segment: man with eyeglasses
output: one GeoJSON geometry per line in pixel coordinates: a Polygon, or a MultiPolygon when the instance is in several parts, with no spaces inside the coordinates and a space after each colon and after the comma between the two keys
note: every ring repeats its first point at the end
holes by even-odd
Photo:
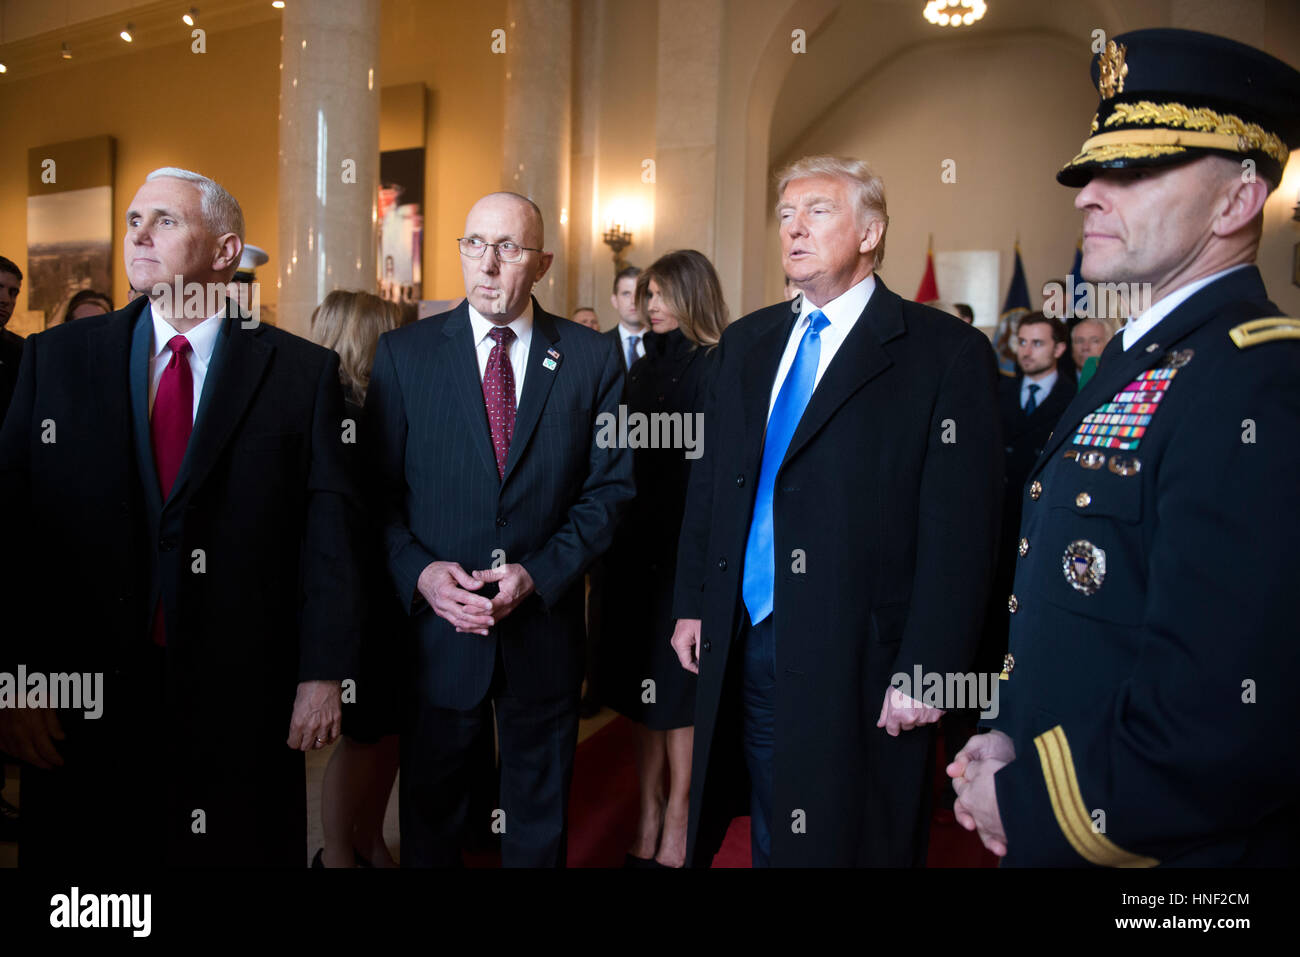
{"type": "Polygon", "coordinates": [[[567,803],[577,737],[579,692],[584,670],[584,569],[608,547],[619,515],[635,492],[628,450],[602,447],[596,440],[598,415],[616,416],[623,389],[623,362],[609,338],[543,311],[530,292],[550,268],[540,209],[524,196],[501,192],[483,197],[471,208],[459,243],[466,299],[454,309],[380,338],[366,405],[390,573],[414,626],[414,707],[402,739],[401,832],[403,866],[456,866],[467,827],[489,823],[471,820],[467,771],[476,738],[495,716],[500,742],[501,800],[489,824],[501,838],[504,866],[564,867],[567,803]]]}

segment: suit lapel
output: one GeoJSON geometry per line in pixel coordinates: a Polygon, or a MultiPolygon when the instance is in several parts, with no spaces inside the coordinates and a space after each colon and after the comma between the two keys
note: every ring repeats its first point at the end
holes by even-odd
{"type": "Polygon", "coordinates": [[[99,439],[106,447],[115,451],[135,445],[133,438],[131,389],[123,389],[123,376],[130,376],[133,335],[135,323],[130,316],[121,316],[106,323],[87,338],[87,357],[95,401],[99,406],[96,411],[97,419],[101,424],[99,439]]]}
{"type": "Polygon", "coordinates": [[[462,301],[444,323],[443,334],[450,339],[443,351],[446,358],[441,366],[452,382],[453,391],[458,397],[466,428],[483,464],[495,479],[497,475],[495,455],[492,446],[473,332],[469,318],[467,301],[462,301]]]}
{"type": "Polygon", "coordinates": [[[206,377],[198,416],[168,503],[177,500],[190,489],[200,487],[230,438],[237,424],[243,417],[264,376],[274,351],[273,347],[259,338],[261,326],[245,331],[234,317],[234,309],[228,304],[226,316],[214,350],[212,362],[206,377]]]}
{"type": "Polygon", "coordinates": [[[534,317],[530,348],[526,361],[524,385],[502,483],[508,480],[525,451],[537,424],[553,384],[563,370],[562,355],[556,346],[559,340],[559,332],[552,317],[542,311],[534,299],[533,304],[534,317]],[[544,363],[550,360],[550,368],[544,363]]]}
{"type": "Polygon", "coordinates": [[[837,351],[815,389],[791,440],[786,456],[787,462],[813,437],[848,398],[867,383],[893,364],[882,343],[902,334],[905,330],[900,299],[877,278],[876,286],[866,307],[837,351]]]}
{"type": "Polygon", "coordinates": [[[132,324],[129,364],[129,392],[137,469],[144,490],[145,502],[151,518],[156,518],[162,507],[161,495],[152,453],[152,441],[149,416],[148,397],[150,385],[150,363],[153,341],[152,317],[147,298],[139,297],[143,305],[132,324]]]}
{"type": "Polygon", "coordinates": [[[797,318],[797,313],[791,312],[781,321],[774,321],[768,329],[758,336],[742,361],[741,390],[745,416],[744,464],[746,469],[758,466],[766,429],[772,390],[782,356],[797,318]]]}

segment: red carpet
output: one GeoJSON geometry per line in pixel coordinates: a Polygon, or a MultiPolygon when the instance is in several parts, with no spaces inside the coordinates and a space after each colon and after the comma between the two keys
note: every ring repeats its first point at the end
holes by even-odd
{"type": "MultiPolygon", "coordinates": [[[[638,799],[632,722],[620,716],[578,746],[570,803],[568,859],[569,867],[620,867],[635,832],[638,799]]],[[[937,812],[932,824],[927,864],[931,867],[995,867],[997,858],[985,851],[978,838],[955,823],[950,812],[937,812]]],[[[722,847],[713,862],[713,867],[746,867],[750,866],[749,821],[747,817],[734,820],[722,847]]],[[[941,756],[937,760],[936,796],[947,784],[941,756]]]]}

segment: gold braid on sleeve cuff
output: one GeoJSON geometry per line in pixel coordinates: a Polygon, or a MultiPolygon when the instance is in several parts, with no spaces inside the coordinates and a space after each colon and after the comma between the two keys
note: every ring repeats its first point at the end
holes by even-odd
{"type": "Polygon", "coordinates": [[[1056,822],[1074,850],[1093,865],[1109,867],[1153,867],[1159,863],[1156,859],[1133,854],[1117,846],[1096,829],[1082,798],[1069,745],[1062,727],[1057,725],[1034,739],[1056,822]]]}

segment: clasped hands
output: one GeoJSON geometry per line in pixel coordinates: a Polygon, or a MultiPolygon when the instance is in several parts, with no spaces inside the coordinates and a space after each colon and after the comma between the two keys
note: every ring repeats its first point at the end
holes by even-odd
{"type": "Polygon", "coordinates": [[[457,632],[487,636],[490,628],[506,617],[534,591],[534,581],[521,564],[505,564],[498,567],[468,573],[458,562],[434,561],[423,570],[417,584],[419,592],[437,615],[453,625],[457,632]],[[498,594],[492,599],[474,593],[490,582],[498,582],[498,594]]]}
{"type": "Polygon", "coordinates": [[[1016,758],[1014,744],[1010,737],[998,730],[974,735],[955,757],[946,769],[958,797],[954,805],[954,814],[959,824],[968,831],[976,830],[985,848],[1000,858],[1007,854],[1007,841],[997,804],[994,774],[1016,758]]]}

